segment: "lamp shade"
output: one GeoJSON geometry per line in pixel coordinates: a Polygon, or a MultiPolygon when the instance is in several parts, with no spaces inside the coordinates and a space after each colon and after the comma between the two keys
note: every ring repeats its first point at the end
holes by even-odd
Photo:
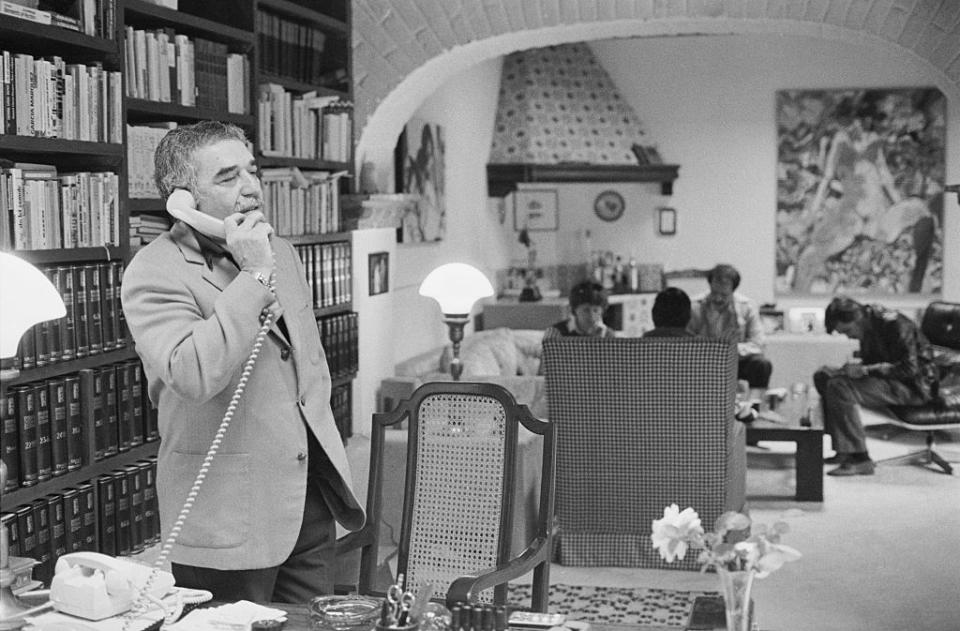
{"type": "Polygon", "coordinates": [[[472,307],[478,299],[493,295],[493,287],[485,275],[474,267],[463,263],[448,263],[440,266],[433,270],[423,281],[419,290],[420,295],[435,299],[438,303],[442,312],[446,315],[464,315],[469,314],[472,307]]]}
{"type": "Polygon", "coordinates": [[[33,325],[43,321],[62,317],[67,313],[62,299],[49,279],[37,268],[17,257],[0,251],[0,358],[8,358],[16,354],[19,341],[23,334],[33,325]]]}

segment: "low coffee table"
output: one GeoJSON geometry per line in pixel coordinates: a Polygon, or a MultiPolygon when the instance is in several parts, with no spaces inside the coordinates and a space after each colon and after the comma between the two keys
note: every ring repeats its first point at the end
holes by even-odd
{"type": "Polygon", "coordinates": [[[823,502],[823,425],[818,400],[812,404],[813,411],[809,414],[810,426],[801,426],[801,417],[807,413],[807,404],[805,398],[801,404],[786,401],[773,410],[762,410],[755,421],[747,425],[747,438],[748,442],[767,441],[795,442],[796,446],[795,459],[795,469],[796,501],[823,502]]]}

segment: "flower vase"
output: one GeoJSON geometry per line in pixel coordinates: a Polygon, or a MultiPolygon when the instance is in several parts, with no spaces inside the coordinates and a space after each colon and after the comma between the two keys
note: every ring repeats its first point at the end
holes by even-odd
{"type": "Polygon", "coordinates": [[[727,631],[751,631],[751,594],[755,571],[731,571],[721,568],[717,568],[717,572],[720,579],[725,606],[725,610],[727,631]]]}

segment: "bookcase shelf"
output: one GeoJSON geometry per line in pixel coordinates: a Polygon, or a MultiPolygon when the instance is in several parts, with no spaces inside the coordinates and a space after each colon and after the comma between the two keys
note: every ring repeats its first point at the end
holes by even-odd
{"type": "Polygon", "coordinates": [[[248,114],[237,114],[215,110],[208,108],[189,107],[172,103],[158,102],[142,99],[126,98],[127,122],[132,124],[153,122],[161,119],[185,123],[190,123],[202,120],[214,119],[234,124],[246,128],[253,128],[256,124],[255,116],[248,114]]]}
{"type": "Polygon", "coordinates": [[[349,28],[346,22],[309,8],[318,4],[313,2],[300,4],[287,0],[259,0],[258,4],[259,8],[291,18],[301,23],[306,23],[330,32],[338,33],[344,36],[349,35],[349,28]]]}
{"type": "Polygon", "coordinates": [[[82,61],[118,55],[119,50],[117,41],[92,36],[56,26],[46,25],[2,14],[0,18],[0,39],[3,43],[0,48],[6,48],[15,43],[18,52],[34,54],[48,54],[52,42],[56,42],[57,54],[67,57],[77,58],[82,61]]]}
{"type": "Polygon", "coordinates": [[[323,86],[319,86],[287,77],[261,72],[259,76],[260,83],[273,83],[278,84],[290,91],[297,92],[306,92],[313,91],[320,95],[338,96],[349,101],[350,95],[346,92],[323,86]]]}
{"type": "Polygon", "coordinates": [[[337,171],[342,170],[351,170],[352,164],[345,162],[330,161],[306,158],[300,158],[277,156],[263,156],[262,154],[258,156],[258,162],[261,167],[295,167],[303,169],[313,169],[337,171]]]}
{"type": "Polygon", "coordinates": [[[52,155],[56,158],[74,156],[86,158],[104,158],[119,162],[124,156],[124,147],[118,143],[105,143],[74,140],[67,140],[59,138],[48,138],[2,134],[0,138],[0,151],[5,154],[15,153],[24,155],[33,154],[48,156],[52,155]]]}
{"type": "Polygon", "coordinates": [[[152,441],[132,448],[128,450],[85,465],[78,469],[56,477],[45,480],[34,485],[4,492],[2,500],[4,512],[18,505],[24,504],[53,491],[72,486],[87,480],[93,480],[98,476],[111,471],[126,464],[155,455],[159,445],[159,441],[152,441]]]}
{"type": "Polygon", "coordinates": [[[86,262],[98,262],[126,258],[128,253],[127,248],[121,246],[105,245],[103,246],[67,249],[29,250],[19,250],[14,252],[17,256],[35,265],[47,265],[61,263],[86,262]]]}
{"type": "Polygon", "coordinates": [[[17,377],[3,380],[3,387],[7,388],[29,382],[43,380],[71,373],[109,363],[113,363],[136,358],[135,347],[131,344],[127,346],[73,360],[58,362],[39,367],[21,370],[17,377]]]}
{"type": "Polygon", "coordinates": [[[142,0],[124,0],[124,23],[135,23],[138,28],[155,28],[174,27],[178,33],[215,39],[241,50],[250,50],[255,44],[255,35],[252,31],[239,28],[223,23],[146,2],[142,0]]]}

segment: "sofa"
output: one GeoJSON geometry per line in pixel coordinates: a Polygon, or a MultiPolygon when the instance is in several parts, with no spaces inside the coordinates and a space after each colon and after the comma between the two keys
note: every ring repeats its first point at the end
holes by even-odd
{"type": "MultiPolygon", "coordinates": [[[[527,405],[536,418],[546,418],[545,378],[538,376],[543,331],[497,328],[468,334],[461,343],[460,356],[463,368],[461,381],[490,381],[506,387],[521,404],[527,405]]],[[[377,411],[389,411],[401,399],[409,397],[417,387],[427,382],[452,380],[449,367],[452,357],[452,345],[446,344],[404,360],[395,366],[394,376],[381,381],[377,411]]]]}
{"type": "Polygon", "coordinates": [[[666,564],[653,549],[650,538],[652,521],[662,517],[665,506],[693,507],[708,526],[725,511],[742,511],[745,503],[746,467],[745,425],[734,419],[737,358],[736,347],[719,341],[694,338],[556,338],[543,342],[549,420],[557,424],[557,449],[556,509],[558,522],[557,559],[563,565],[636,567],[699,570],[695,552],[681,561],[666,564]]]}

